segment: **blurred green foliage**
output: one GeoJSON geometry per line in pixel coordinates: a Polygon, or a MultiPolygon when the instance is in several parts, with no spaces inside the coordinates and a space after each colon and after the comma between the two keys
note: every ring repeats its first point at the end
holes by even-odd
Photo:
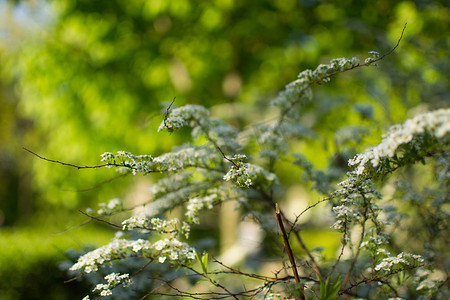
{"type": "MultiPolygon", "coordinates": [[[[379,142],[370,136],[377,136],[391,124],[403,120],[414,112],[448,105],[449,43],[449,14],[447,1],[361,1],[351,0],[333,1],[317,0],[205,1],[173,0],[169,1],[117,0],[92,1],[82,0],[36,1],[0,1],[0,226],[27,223],[41,224],[51,219],[62,227],[76,224],[81,219],[72,210],[117,196],[126,197],[132,178],[119,178],[108,184],[99,184],[115,176],[110,170],[85,171],[61,166],[37,159],[21,149],[26,147],[48,158],[80,165],[94,165],[99,163],[99,155],[106,151],[126,150],[135,153],[157,154],[167,150],[176,142],[182,142],[186,137],[155,132],[169,104],[176,95],[175,105],[198,103],[212,108],[213,113],[241,127],[252,121],[264,121],[272,116],[259,113],[276,93],[302,70],[313,67],[334,57],[359,55],[364,57],[370,49],[384,53],[395,45],[405,22],[409,24],[400,46],[394,54],[384,59],[379,67],[341,75],[328,86],[315,90],[315,98],[321,98],[321,102],[311,104],[310,122],[324,135],[321,140],[297,146],[317,167],[326,167],[330,154],[340,149],[339,138],[332,134],[347,124],[358,124],[369,127],[371,135],[361,134],[360,148],[379,142]]],[[[30,246],[40,242],[43,238],[27,240],[30,246]]]]}
{"type": "Polygon", "coordinates": [[[70,278],[66,270],[60,267],[62,261],[70,259],[64,254],[68,248],[80,248],[82,244],[92,244],[107,243],[110,237],[104,230],[81,228],[62,233],[57,233],[58,228],[26,228],[4,229],[0,231],[0,296],[0,300],[25,299],[69,299],[82,298],[87,287],[82,281],[63,282],[70,278]],[[72,294],[71,298],[68,293],[72,294]]]}
{"type": "MultiPolygon", "coordinates": [[[[333,57],[363,54],[370,50],[387,51],[395,44],[405,22],[409,23],[404,39],[396,54],[384,60],[379,69],[343,76],[330,86],[320,91],[318,96],[331,99],[314,111],[314,121],[326,131],[346,123],[364,122],[365,115],[351,104],[358,103],[372,108],[376,120],[390,123],[405,119],[409,108],[425,105],[432,107],[443,105],[448,84],[449,65],[447,55],[449,39],[446,33],[449,21],[448,9],[444,1],[378,1],[374,4],[357,1],[231,1],[189,1],[185,0],[163,1],[67,1],[48,2],[48,10],[34,8],[42,3],[32,0],[27,11],[37,19],[46,17],[49,21],[43,22],[12,47],[3,41],[3,72],[13,81],[19,100],[15,112],[33,123],[27,131],[33,137],[24,144],[48,158],[78,164],[97,164],[100,154],[106,151],[126,150],[136,153],[158,153],[168,149],[175,139],[155,132],[167,104],[177,95],[176,104],[200,103],[208,107],[236,101],[248,106],[267,106],[268,100],[302,69],[310,68],[333,57]]],[[[55,205],[73,208],[83,202],[107,198],[117,193],[110,185],[91,193],[68,193],[63,191],[81,189],[112,176],[109,172],[80,172],[32,159],[31,163],[33,186],[40,192],[36,195],[39,206],[55,205]]],[[[9,13],[16,14],[25,9],[22,5],[9,13]]],[[[15,26],[22,26],[19,19],[15,26]]]]}

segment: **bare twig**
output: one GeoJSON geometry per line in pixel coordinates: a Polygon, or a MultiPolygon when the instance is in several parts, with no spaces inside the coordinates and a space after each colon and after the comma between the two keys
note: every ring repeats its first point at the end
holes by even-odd
{"type": "Polygon", "coordinates": [[[315,274],[316,272],[317,278],[320,278],[321,274],[320,268],[318,266],[314,258],[309,250],[306,246],[298,231],[293,228],[294,224],[291,223],[286,217],[283,213],[284,212],[280,211],[280,214],[286,224],[288,224],[290,229],[289,232],[293,232],[302,249],[306,254],[309,258],[313,267],[315,274]]]}
{"type": "Polygon", "coordinates": [[[79,211],[79,212],[90,218],[107,224],[113,227],[120,229],[122,229],[122,226],[120,226],[116,224],[112,223],[97,217],[87,214],[87,213],[80,210],[79,211]]]}
{"type": "Polygon", "coordinates": [[[70,279],[64,281],[64,283],[69,283],[78,279],[82,278],[83,274],[81,274],[77,276],[70,279]]]}
{"type": "Polygon", "coordinates": [[[346,241],[348,232],[347,231],[347,224],[344,224],[344,233],[342,245],[340,253],[329,274],[328,277],[332,277],[331,276],[335,270],[340,261],[341,257],[342,258],[345,248],[347,244],[346,241]]]}
{"type": "Polygon", "coordinates": [[[193,272],[196,273],[196,274],[201,276],[208,280],[210,283],[217,287],[222,289],[223,290],[231,297],[237,300],[239,300],[239,298],[237,298],[237,296],[230,291],[224,286],[207,275],[208,274],[198,272],[192,268],[188,268],[193,272]]]}
{"type": "Polygon", "coordinates": [[[209,132],[208,130],[204,128],[200,122],[196,118],[195,122],[201,129],[210,143],[214,145],[215,148],[219,151],[223,158],[231,163],[238,169],[239,169],[239,167],[233,160],[226,156],[222,149],[220,147],[215,140],[210,137],[209,132]]]}
{"type": "MultiPolygon", "coordinates": [[[[366,63],[359,63],[348,69],[342,71],[338,70],[317,79],[309,83],[304,89],[299,92],[299,96],[303,94],[313,85],[318,83],[337,74],[349,71],[357,68],[371,65],[383,59],[387,56],[391,54],[399,45],[403,37],[403,35],[407,25],[407,23],[405,23],[400,36],[395,46],[390,50],[381,56],[374,60],[366,63]]],[[[282,124],[284,119],[288,113],[299,101],[294,101],[289,103],[290,104],[281,114],[278,120],[277,126],[274,130],[278,131],[282,124]]]]}
{"type": "Polygon", "coordinates": [[[212,256],[212,260],[223,267],[227,269],[231,272],[238,275],[241,275],[256,279],[263,280],[274,280],[276,279],[272,278],[269,277],[256,274],[247,273],[240,271],[242,270],[236,269],[226,265],[222,262],[213,257],[212,256]]]}
{"type": "MultiPolygon", "coordinates": [[[[131,170],[136,170],[141,172],[145,171],[138,170],[134,167],[123,163],[119,164],[115,163],[109,163],[101,165],[91,166],[81,166],[73,164],[66,163],[58,160],[49,159],[39,155],[36,153],[24,147],[23,149],[41,159],[50,162],[60,164],[64,166],[67,166],[79,169],[92,169],[106,167],[118,167],[125,168],[131,170]]],[[[187,164],[179,169],[187,169],[192,167],[204,169],[212,171],[222,172],[222,170],[215,169],[205,166],[201,166],[193,164],[187,164]]],[[[152,173],[159,172],[157,173],[171,172],[173,171],[173,167],[169,167],[165,169],[146,170],[145,173],[152,173]]],[[[128,175],[127,173],[123,175],[128,175]]],[[[106,183],[109,181],[105,181],[107,182],[103,182],[106,183]]],[[[117,176],[117,178],[119,177],[121,176],[117,176]]],[[[114,178],[110,180],[114,180],[114,178]]],[[[98,186],[94,186],[94,188],[96,187],[98,186]]]]}
{"type": "Polygon", "coordinates": [[[91,219],[88,219],[80,223],[69,227],[61,231],[53,233],[56,234],[61,234],[67,232],[71,230],[85,225],[93,221],[95,219],[89,218],[91,219]]]}
{"type": "Polygon", "coordinates": [[[24,147],[23,148],[24,150],[32,154],[41,159],[46,161],[55,163],[76,168],[79,169],[91,169],[100,168],[108,166],[110,166],[110,164],[97,165],[91,166],[80,166],[72,164],[66,163],[56,160],[49,159],[41,156],[34,152],[24,147]]]}
{"type": "MultiPolygon", "coordinates": [[[[286,232],[284,227],[279,208],[278,203],[276,203],[276,215],[277,221],[283,237],[286,249],[287,252],[291,263],[295,279],[297,284],[300,284],[300,281],[296,265],[295,259],[292,252],[286,232]]],[[[301,293],[300,299],[305,299],[304,294],[304,286],[302,283],[300,287],[301,289],[301,293]]]]}
{"type": "Polygon", "coordinates": [[[166,123],[167,120],[170,113],[170,110],[174,102],[175,102],[176,96],[175,96],[170,104],[166,110],[166,112],[163,122],[164,122],[164,126],[171,132],[173,131],[173,128],[169,128],[166,123]]]}
{"type": "Polygon", "coordinates": [[[288,237],[293,229],[294,231],[295,229],[295,227],[301,216],[309,210],[315,207],[321,203],[328,201],[334,198],[330,197],[329,197],[320,200],[312,204],[308,205],[300,214],[296,216],[294,222],[293,220],[292,225],[288,232],[288,237]]]}

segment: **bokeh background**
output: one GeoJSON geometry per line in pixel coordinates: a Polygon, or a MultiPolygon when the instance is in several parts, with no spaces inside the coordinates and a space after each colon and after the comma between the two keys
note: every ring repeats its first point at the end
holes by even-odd
{"type": "MultiPolygon", "coordinates": [[[[98,165],[102,152],[124,150],[134,153],[156,155],[189,138],[182,134],[158,133],[157,129],[170,102],[176,96],[175,105],[201,104],[211,109],[212,114],[240,127],[272,117],[265,113],[271,99],[301,71],[337,57],[366,57],[368,51],[386,52],[395,45],[406,22],[407,28],[399,48],[377,67],[339,76],[328,85],[314,90],[315,97],[326,99],[317,113],[318,131],[332,132],[343,124],[377,124],[371,131],[377,138],[390,125],[421,111],[448,106],[450,64],[448,58],[450,42],[448,1],[267,0],[249,1],[223,0],[211,1],[177,0],[57,0],[0,1],[0,299],[79,299],[90,287],[82,282],[64,283],[68,276],[61,266],[68,248],[80,249],[83,244],[103,245],[112,237],[112,231],[100,224],[90,224],[65,231],[87,219],[77,211],[117,197],[134,201],[148,182],[149,178],[119,177],[111,170],[81,170],[43,161],[25,151],[25,147],[48,158],[79,165],[98,165]]],[[[327,151],[313,143],[303,151],[318,167],[323,167],[327,151]]],[[[359,145],[362,149],[377,140],[366,139],[359,145]]]]}

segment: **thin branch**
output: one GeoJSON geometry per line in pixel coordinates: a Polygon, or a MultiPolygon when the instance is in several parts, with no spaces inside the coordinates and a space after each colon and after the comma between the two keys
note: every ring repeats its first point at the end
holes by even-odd
{"type": "Polygon", "coordinates": [[[212,256],[213,261],[225,268],[229,270],[233,273],[239,275],[247,276],[248,277],[257,279],[262,280],[274,280],[274,278],[271,278],[269,277],[256,274],[252,274],[243,272],[238,269],[236,269],[226,265],[222,262],[213,257],[212,256]]]}
{"type": "MultiPolygon", "coordinates": [[[[196,168],[205,169],[211,171],[222,172],[222,170],[218,170],[204,166],[197,165],[193,164],[187,164],[180,168],[174,169],[170,167],[166,169],[159,169],[142,171],[134,167],[123,163],[119,164],[115,163],[109,163],[101,165],[91,166],[82,166],[71,164],[56,160],[46,158],[24,147],[23,149],[41,159],[46,161],[63,165],[79,169],[92,169],[106,167],[110,168],[111,167],[116,167],[125,168],[131,170],[135,170],[139,172],[145,172],[146,174],[153,173],[157,173],[172,172],[184,169],[192,168],[196,168]]],[[[128,175],[127,173],[122,175],[128,175]]],[[[117,178],[119,177],[121,176],[117,176],[117,178]]],[[[111,179],[114,180],[115,178],[111,179]]]]}
{"type": "Polygon", "coordinates": [[[304,294],[304,285],[299,283],[301,282],[300,281],[296,265],[295,259],[292,252],[286,232],[284,227],[279,208],[278,203],[276,203],[276,215],[277,221],[281,231],[284,241],[285,245],[291,264],[295,279],[297,284],[300,284],[301,293],[300,294],[300,299],[305,299],[304,294]]]}
{"type": "Polygon", "coordinates": [[[308,256],[310,260],[314,270],[319,279],[321,275],[321,272],[314,258],[309,250],[304,243],[303,240],[298,232],[298,231],[293,230],[295,231],[293,231],[296,238],[302,248],[302,249],[308,256]]]}
{"type": "Polygon", "coordinates": [[[293,229],[293,225],[286,217],[283,213],[284,212],[280,211],[280,214],[283,219],[289,226],[290,230],[289,232],[294,232],[294,234],[302,249],[306,254],[309,258],[313,267],[315,274],[316,272],[317,278],[321,278],[321,272],[314,258],[309,250],[306,246],[298,231],[293,229]]]}
{"type": "Polygon", "coordinates": [[[120,226],[116,224],[112,223],[97,217],[93,216],[90,215],[85,212],[84,212],[80,210],[79,211],[79,212],[92,219],[95,220],[105,223],[113,227],[120,229],[122,229],[122,226],[120,226]]]}
{"type": "Polygon", "coordinates": [[[100,168],[108,166],[111,166],[111,164],[107,164],[90,166],[80,166],[72,164],[66,163],[56,160],[49,159],[41,156],[34,152],[24,147],[23,148],[24,150],[30,153],[43,160],[50,162],[72,167],[79,169],[91,169],[100,168]]]}
{"type": "MultiPolygon", "coordinates": [[[[217,142],[212,139],[209,135],[209,132],[201,125],[199,121],[195,119],[196,124],[200,127],[205,134],[209,142],[211,142],[220,153],[224,159],[228,161],[234,165],[235,167],[239,168],[239,166],[231,159],[226,156],[222,149],[218,146],[217,142]]],[[[170,110],[172,106],[175,101],[176,97],[175,96],[172,102],[171,102],[166,111],[166,113],[163,122],[164,122],[164,126],[172,133],[173,129],[168,127],[167,123],[166,122],[170,113],[170,110]]]]}
{"type": "Polygon", "coordinates": [[[86,225],[94,220],[95,219],[89,218],[91,219],[88,219],[80,223],[69,227],[61,231],[53,233],[56,234],[60,234],[65,233],[73,229],[78,228],[82,226],[86,225]]]}
{"type": "Polygon", "coordinates": [[[201,129],[210,143],[214,145],[215,148],[219,151],[223,158],[231,163],[237,168],[239,169],[239,167],[233,160],[226,156],[222,149],[219,146],[216,141],[211,138],[209,134],[209,131],[205,129],[199,121],[200,120],[195,119],[195,122],[201,129]]]}
{"type": "MultiPolygon", "coordinates": [[[[352,70],[356,68],[368,66],[373,64],[383,59],[387,56],[391,54],[399,45],[403,37],[403,35],[407,25],[407,23],[405,23],[400,36],[395,46],[390,50],[381,56],[374,60],[366,63],[359,63],[348,69],[342,71],[338,70],[317,79],[309,83],[304,89],[299,92],[299,97],[306,92],[309,88],[315,84],[320,82],[337,74],[346,72],[352,70]]],[[[284,119],[288,113],[299,101],[294,101],[289,103],[291,104],[283,111],[278,120],[278,123],[275,130],[278,131],[282,124],[284,119]]]]}
{"type": "Polygon", "coordinates": [[[173,131],[173,128],[169,128],[166,123],[167,120],[170,113],[170,110],[174,102],[175,102],[176,96],[175,96],[170,104],[166,110],[166,112],[163,122],[164,122],[164,126],[171,132],[173,131]]]}
{"type": "Polygon", "coordinates": [[[347,244],[346,241],[348,232],[347,231],[347,224],[344,224],[344,232],[342,245],[340,253],[329,274],[328,277],[332,277],[331,276],[335,270],[341,259],[343,255],[345,248],[347,244]]]}
{"type": "MultiPolygon", "coordinates": [[[[385,57],[391,54],[399,45],[403,37],[407,24],[406,22],[403,28],[400,36],[395,46],[389,51],[374,61],[374,62],[382,60],[385,57]]],[[[362,65],[363,66],[367,64],[362,65]]]]}
{"type": "Polygon", "coordinates": [[[78,279],[82,278],[84,274],[81,274],[77,276],[64,281],[64,283],[69,283],[78,279]]]}
{"type": "Polygon", "coordinates": [[[328,201],[334,198],[330,197],[329,197],[320,200],[313,204],[308,205],[299,215],[297,215],[295,219],[292,223],[292,225],[288,233],[288,237],[293,229],[294,231],[296,226],[296,225],[299,220],[301,216],[309,210],[315,207],[321,203],[328,201]]]}
{"type": "Polygon", "coordinates": [[[215,286],[222,289],[223,290],[231,297],[236,298],[234,299],[239,300],[236,295],[231,292],[224,286],[218,282],[214,280],[208,276],[206,275],[208,274],[201,273],[197,271],[192,268],[187,268],[189,269],[193,272],[203,277],[213,284],[215,286]]]}

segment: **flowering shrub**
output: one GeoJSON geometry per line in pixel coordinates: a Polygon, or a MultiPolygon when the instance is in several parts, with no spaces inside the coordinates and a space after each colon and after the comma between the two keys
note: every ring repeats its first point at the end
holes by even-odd
{"type": "MultiPolygon", "coordinates": [[[[201,299],[307,299],[364,298],[371,299],[432,298],[448,299],[448,248],[444,240],[448,237],[449,151],[450,109],[441,109],[421,114],[390,128],[380,143],[349,160],[350,170],[336,167],[320,171],[301,153],[294,152],[296,142],[319,136],[313,127],[301,123],[303,108],[312,103],[312,87],[317,84],[329,82],[332,76],[357,68],[374,65],[391,52],[381,56],[375,51],[362,64],[358,58],[341,58],[300,73],[272,102],[272,109],[279,109],[276,122],[258,124],[250,129],[239,130],[211,116],[206,108],[195,105],[168,108],[159,129],[173,132],[182,127],[191,127],[192,141],[160,156],[136,155],[124,151],[102,154],[103,165],[126,174],[162,173],[166,176],[155,183],[149,189],[152,199],[133,215],[124,219],[111,243],[82,255],[70,269],[85,274],[108,270],[112,265],[128,259],[144,259],[147,263],[132,273],[111,273],[104,277],[107,283],[100,283],[91,291],[99,297],[114,295],[114,288],[121,285],[131,290],[146,267],[164,265],[165,269],[140,278],[140,284],[133,289],[141,292],[142,298],[152,295],[201,299]],[[201,212],[211,211],[228,201],[235,202],[246,222],[253,222],[271,238],[266,247],[288,248],[289,258],[285,257],[283,250],[267,256],[280,263],[268,273],[243,263],[237,268],[200,252],[206,247],[190,237],[202,226],[201,212]],[[281,177],[279,164],[286,163],[303,171],[303,180],[324,196],[321,201],[309,205],[304,211],[295,212],[296,220],[290,220],[286,211],[278,210],[278,203],[283,201],[286,187],[281,177]],[[303,236],[303,226],[299,226],[303,213],[317,207],[324,202],[330,211],[327,226],[340,235],[341,242],[333,258],[323,256],[320,249],[311,249],[303,236]],[[395,176],[405,170],[413,174],[419,162],[424,164],[431,177],[430,184],[418,183],[415,176],[401,180],[395,176]],[[169,219],[167,213],[175,207],[181,207],[181,217],[169,219]],[[280,223],[275,224],[276,207],[280,223]],[[297,245],[291,255],[291,243],[297,245]],[[276,234],[281,230],[283,239],[276,234]]],[[[130,210],[116,198],[98,210],[89,210],[90,217],[100,220],[130,210]]]]}

